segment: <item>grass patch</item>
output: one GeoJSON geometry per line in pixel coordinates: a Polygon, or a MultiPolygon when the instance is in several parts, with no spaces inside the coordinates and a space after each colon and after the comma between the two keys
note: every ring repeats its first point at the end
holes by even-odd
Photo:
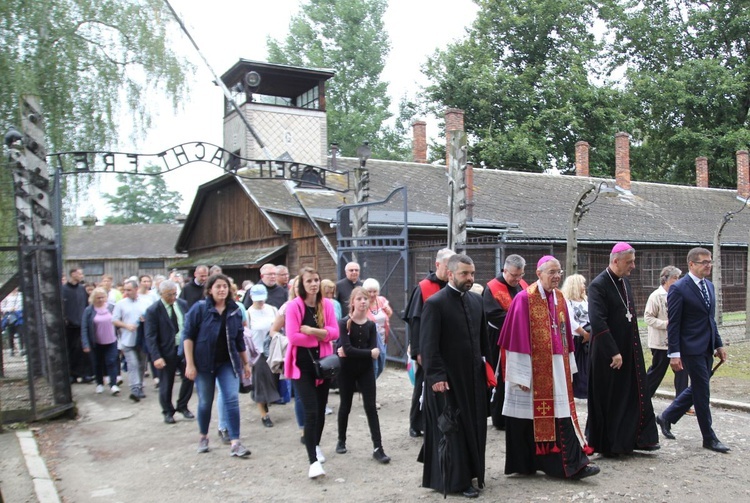
{"type": "MultiPolygon", "coordinates": [[[[726,346],[728,357],[727,361],[717,371],[716,377],[736,379],[750,383],[750,342],[736,342],[726,346]]],[[[652,358],[650,349],[644,345],[644,357],[646,368],[650,367],[652,358]]],[[[672,383],[674,374],[670,367],[662,383],[662,387],[666,383],[672,383]]],[[[714,367],[717,362],[718,364],[718,359],[715,359],[714,367]]]]}

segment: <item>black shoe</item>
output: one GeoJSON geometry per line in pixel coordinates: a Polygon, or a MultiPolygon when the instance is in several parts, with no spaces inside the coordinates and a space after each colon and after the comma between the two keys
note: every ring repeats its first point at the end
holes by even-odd
{"type": "Polygon", "coordinates": [[[474,486],[470,485],[469,487],[462,492],[462,495],[467,498],[477,498],[479,495],[479,491],[474,486]]]}
{"type": "Polygon", "coordinates": [[[195,415],[190,411],[186,408],[184,409],[176,411],[180,413],[181,413],[185,419],[194,419],[195,417],[195,415]]]}
{"type": "Polygon", "coordinates": [[[661,415],[656,415],[656,421],[660,428],[663,436],[668,439],[675,439],[674,435],[671,431],[671,427],[670,423],[665,420],[661,415]]]}
{"type": "Polygon", "coordinates": [[[95,381],[95,377],[93,376],[86,376],[82,378],[81,382],[85,384],[87,384],[95,381]]]}
{"type": "Polygon", "coordinates": [[[600,468],[595,465],[589,464],[583,468],[578,472],[570,477],[573,480],[579,480],[591,476],[596,475],[600,473],[600,468]]]}
{"type": "Polygon", "coordinates": [[[131,393],[129,396],[129,399],[136,403],[140,401],[140,398],[136,393],[132,392],[131,393]]]}
{"type": "Polygon", "coordinates": [[[165,414],[164,417],[164,422],[167,424],[175,424],[176,422],[172,414],[165,414]]]}
{"type": "Polygon", "coordinates": [[[389,463],[391,459],[385,454],[383,449],[382,447],[378,447],[373,453],[373,458],[379,462],[383,464],[385,464],[389,463]]]}
{"type": "Polygon", "coordinates": [[[274,426],[274,425],[269,415],[266,416],[261,418],[262,419],[262,423],[264,427],[268,427],[269,428],[274,426]]]}
{"type": "Polygon", "coordinates": [[[345,441],[341,440],[338,440],[337,443],[335,451],[339,454],[345,454],[347,451],[346,444],[345,446],[345,441]]]}
{"type": "Polygon", "coordinates": [[[660,445],[657,443],[655,444],[643,446],[637,446],[635,450],[646,451],[655,451],[660,449],[660,445]]]}
{"type": "Polygon", "coordinates": [[[423,434],[421,431],[410,428],[409,431],[409,435],[413,438],[421,437],[423,434]]]}
{"type": "Polygon", "coordinates": [[[716,452],[725,453],[729,452],[731,450],[717,439],[702,442],[704,448],[712,450],[716,452]]]}

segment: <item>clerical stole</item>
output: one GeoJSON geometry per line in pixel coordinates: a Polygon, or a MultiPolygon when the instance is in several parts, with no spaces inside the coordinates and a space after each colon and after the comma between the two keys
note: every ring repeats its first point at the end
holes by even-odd
{"type": "MultiPolygon", "coordinates": [[[[555,444],[556,435],[554,407],[553,368],[553,344],[552,337],[557,336],[559,326],[562,340],[566,380],[570,381],[570,368],[566,334],[565,300],[561,292],[555,290],[554,293],[557,297],[554,315],[550,311],[547,299],[539,294],[539,283],[534,283],[527,289],[529,302],[531,349],[533,397],[534,435],[538,453],[544,454],[551,450],[557,452],[555,444]]],[[[573,396],[569,389],[569,397],[573,396]]]]}

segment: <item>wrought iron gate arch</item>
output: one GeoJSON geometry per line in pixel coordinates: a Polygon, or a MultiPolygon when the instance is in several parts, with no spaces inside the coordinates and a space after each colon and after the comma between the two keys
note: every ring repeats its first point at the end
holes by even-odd
{"type": "MultiPolygon", "coordinates": [[[[75,416],[75,405],[72,398],[61,298],[62,251],[61,176],[97,173],[120,173],[144,176],[159,175],[195,162],[208,162],[237,177],[249,179],[273,179],[297,182],[298,186],[318,186],[337,191],[349,191],[349,173],[318,166],[277,159],[246,159],[208,142],[192,142],[180,144],[156,154],[141,154],[105,151],[46,152],[43,114],[35,97],[27,96],[22,98],[21,133],[12,127],[4,137],[8,152],[7,163],[13,175],[13,191],[17,221],[18,247],[2,247],[1,252],[18,252],[17,273],[0,282],[0,291],[11,289],[18,283],[23,296],[23,310],[24,322],[22,336],[27,350],[24,356],[26,375],[21,374],[9,380],[3,375],[2,340],[0,334],[0,423],[15,421],[32,421],[66,414],[75,416]],[[4,390],[17,394],[19,382],[28,381],[28,400],[23,399],[20,406],[8,410],[4,390]],[[157,158],[163,168],[158,174],[139,171],[139,160],[148,157],[157,158]],[[327,177],[331,174],[339,175],[337,185],[327,185],[327,177]],[[47,158],[56,161],[51,182],[47,158]],[[239,172],[249,166],[253,175],[239,172]],[[119,169],[122,162],[129,168],[119,169]]],[[[322,239],[326,239],[316,222],[312,222],[322,239]]]]}

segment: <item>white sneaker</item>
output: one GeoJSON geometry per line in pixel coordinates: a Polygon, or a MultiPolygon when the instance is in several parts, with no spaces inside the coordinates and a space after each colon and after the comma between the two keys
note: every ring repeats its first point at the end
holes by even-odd
{"type": "Polygon", "coordinates": [[[314,479],[326,475],[322,465],[320,461],[316,461],[310,465],[308,473],[308,478],[314,479]]]}
{"type": "Polygon", "coordinates": [[[118,395],[120,392],[120,388],[115,384],[116,385],[112,385],[110,389],[111,390],[111,394],[114,396],[118,395]]]}
{"type": "Polygon", "coordinates": [[[322,452],[322,451],[319,445],[317,446],[316,447],[316,455],[318,462],[323,463],[327,462],[326,461],[326,458],[322,452]]]}
{"type": "Polygon", "coordinates": [[[101,384],[96,386],[96,393],[99,394],[103,393],[104,389],[103,384],[102,386],[101,384]]]}

